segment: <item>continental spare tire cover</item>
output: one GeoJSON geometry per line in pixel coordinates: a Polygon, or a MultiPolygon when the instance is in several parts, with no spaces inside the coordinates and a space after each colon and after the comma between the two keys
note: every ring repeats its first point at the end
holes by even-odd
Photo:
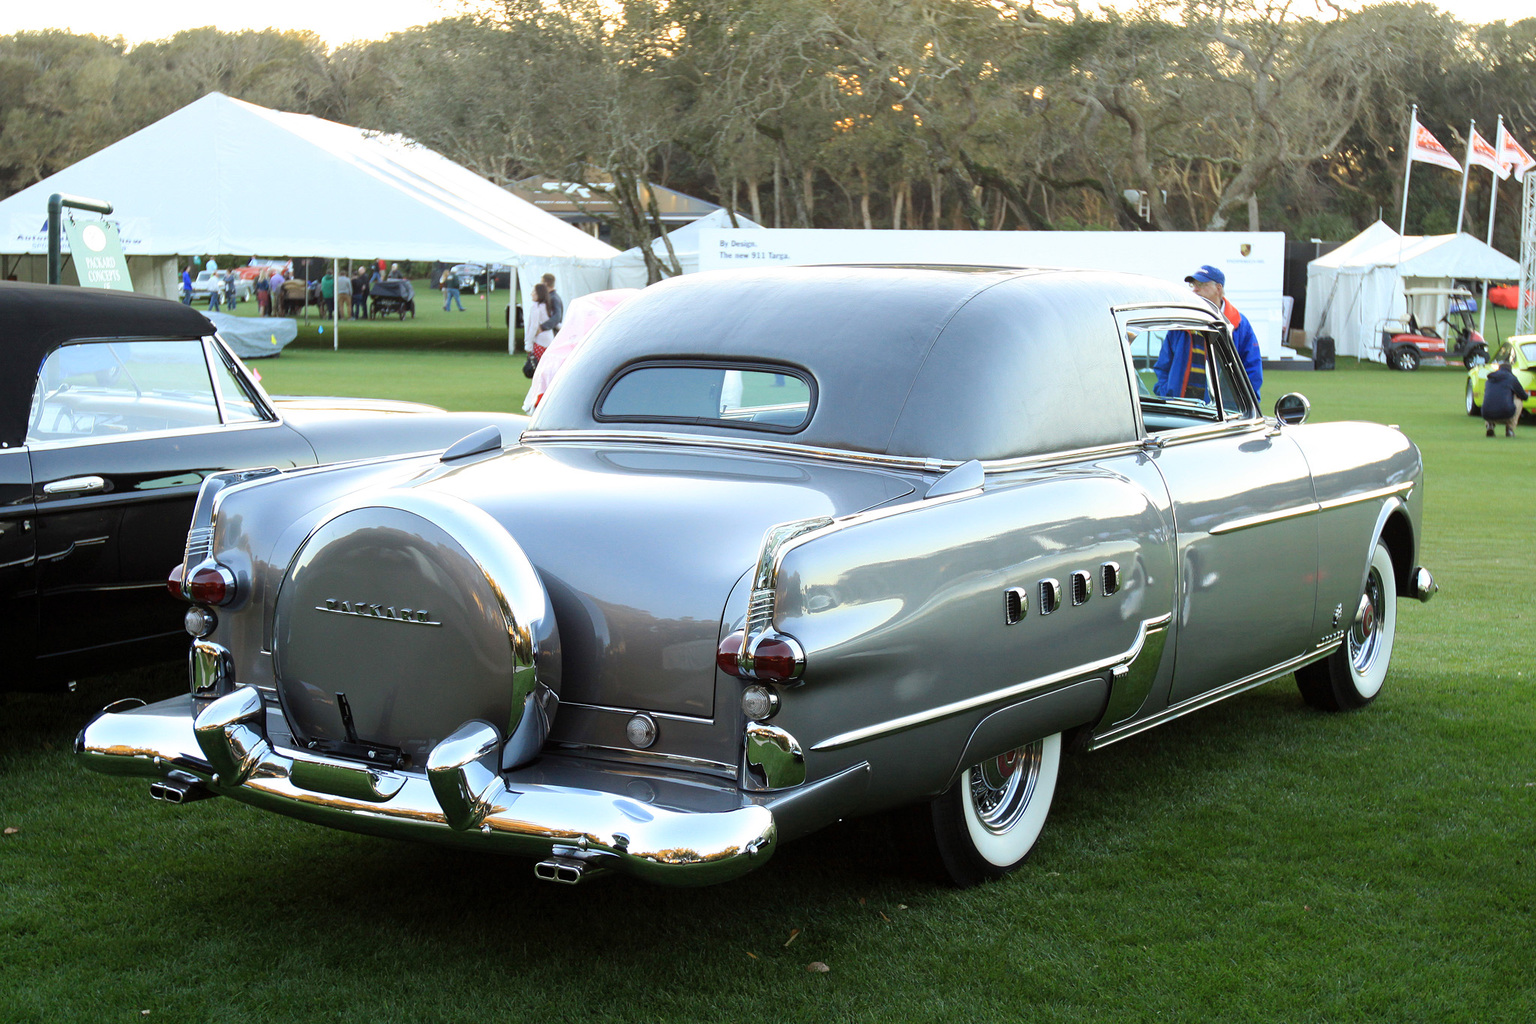
{"type": "Polygon", "coordinates": [[[546,738],[559,696],[559,644],[553,614],[543,585],[514,538],[487,512],[459,499],[415,491],[389,492],[328,518],[300,547],[278,591],[273,622],[274,669],[283,704],[301,742],[377,744],[402,751],[407,767],[422,769],[432,748],[468,720],[481,719],[496,725],[506,743],[502,766],[508,769],[533,757],[546,738]],[[351,712],[350,736],[343,708],[351,712]]]}

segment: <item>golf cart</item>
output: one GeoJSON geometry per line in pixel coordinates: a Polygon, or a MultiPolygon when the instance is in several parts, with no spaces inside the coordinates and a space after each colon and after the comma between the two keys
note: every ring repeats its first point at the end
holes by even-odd
{"type": "Polygon", "coordinates": [[[1408,313],[1406,320],[1391,318],[1378,322],[1378,329],[1384,361],[1394,368],[1410,371],[1421,365],[1444,366],[1449,358],[1460,358],[1467,369],[1487,363],[1488,350],[1481,335],[1475,330],[1473,314],[1478,310],[1477,301],[1468,289],[1457,287],[1412,287],[1404,290],[1408,313]]]}

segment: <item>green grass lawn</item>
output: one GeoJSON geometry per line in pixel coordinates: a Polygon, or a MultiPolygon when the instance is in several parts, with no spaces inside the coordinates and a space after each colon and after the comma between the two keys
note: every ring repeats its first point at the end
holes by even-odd
{"type": "MultiPolygon", "coordinates": [[[[1342,360],[1336,373],[1270,373],[1265,405],[1291,389],[1309,395],[1315,418],[1397,422],[1424,450],[1427,526],[1421,556],[1443,585],[1435,602],[1402,604],[1393,669],[1379,701],[1362,712],[1332,716],[1309,711],[1285,679],[1102,751],[1065,758],[1052,816],[1032,861],[1004,882],[959,893],[916,878],[894,854],[890,821],[850,822],[783,847],[764,868],[733,884],[696,891],[657,890],[618,877],[573,889],[536,882],[527,863],[338,833],[216,799],[181,808],[149,801],[144,781],[97,776],[73,765],[69,742],[88,714],[118,696],[165,697],[184,686],[181,667],[86,680],[72,695],[11,697],[0,708],[0,824],[18,831],[0,838],[0,1021],[177,1021],[899,1021],[1524,1022],[1535,1018],[1536,782],[1529,546],[1536,495],[1536,428],[1492,441],[1462,410],[1463,372],[1426,369],[1408,374],[1342,360]]],[[[479,354],[344,351],[295,350],[259,365],[270,390],[420,398],[452,407],[513,408],[521,397],[517,358],[479,354]]]]}

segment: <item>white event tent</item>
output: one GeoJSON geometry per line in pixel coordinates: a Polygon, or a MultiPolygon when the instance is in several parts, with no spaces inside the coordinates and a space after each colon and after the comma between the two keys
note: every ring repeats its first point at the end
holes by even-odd
{"type": "Polygon", "coordinates": [[[528,283],[551,271],[566,299],[608,287],[609,262],[618,251],[435,152],[398,136],[385,135],[306,115],[275,111],[214,92],[0,202],[0,254],[47,255],[46,208],[51,193],[111,201],[136,291],[171,297],[176,291],[175,256],[224,253],[513,264],[528,283]]]}
{"type": "MultiPolygon", "coordinates": [[[[707,228],[760,228],[761,226],[738,213],[733,224],[727,209],[719,208],[675,230],[669,231],[667,236],[683,273],[690,274],[700,270],[700,232],[707,228]]],[[[611,261],[610,288],[642,288],[646,286],[648,277],[643,254],[638,246],[618,254],[611,261]]],[[[650,243],[652,249],[665,267],[667,260],[666,243],[659,236],[650,243]]]]}
{"type": "MultiPolygon", "coordinates": [[[[1381,361],[1380,328],[1384,321],[1405,319],[1409,311],[1405,289],[1422,289],[1443,294],[1457,281],[1506,281],[1519,279],[1519,264],[1471,235],[1403,236],[1379,220],[1339,248],[1309,263],[1305,326],[1309,340],[1325,335],[1334,337],[1336,355],[1381,361]]],[[[1443,297],[1413,311],[1422,325],[1431,327],[1446,311],[1443,297]]]]}

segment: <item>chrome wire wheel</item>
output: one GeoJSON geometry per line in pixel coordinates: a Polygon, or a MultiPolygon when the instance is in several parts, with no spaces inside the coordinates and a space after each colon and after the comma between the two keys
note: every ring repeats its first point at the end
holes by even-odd
{"type": "Polygon", "coordinates": [[[1027,808],[1040,776],[1044,739],[1004,753],[975,766],[966,773],[972,804],[978,823],[993,835],[1005,835],[1016,825],[1027,808]]]}
{"type": "Polygon", "coordinates": [[[1314,708],[1327,711],[1346,711],[1362,707],[1373,701],[1381,691],[1387,675],[1395,639],[1397,582],[1394,568],[1388,548],[1378,539],[1373,550],[1354,617],[1338,648],[1325,659],[1296,670],[1296,679],[1304,699],[1314,708]]]}
{"type": "Polygon", "coordinates": [[[1031,853],[1043,829],[1056,788],[1062,743],[1059,732],[987,759],[962,772],[953,785],[931,805],[932,834],[945,871],[957,885],[968,886],[999,878],[1018,867],[1031,853]]]}
{"type": "Polygon", "coordinates": [[[1378,609],[1383,605],[1383,589],[1380,573],[1374,564],[1369,571],[1355,621],[1347,636],[1348,655],[1354,672],[1359,676],[1368,677],[1381,651],[1382,632],[1378,609]]]}

